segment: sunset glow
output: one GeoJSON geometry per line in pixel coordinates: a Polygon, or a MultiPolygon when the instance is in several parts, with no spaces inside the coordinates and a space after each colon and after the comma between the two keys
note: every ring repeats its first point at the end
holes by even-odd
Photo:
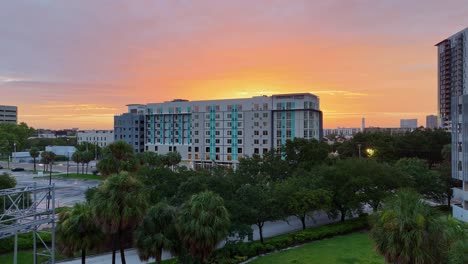
{"type": "Polygon", "coordinates": [[[125,112],[125,104],[158,102],[179,98],[194,100],[237,98],[284,93],[309,92],[319,96],[324,117],[324,127],[359,127],[364,116],[368,126],[398,127],[400,118],[418,118],[418,125],[425,125],[425,116],[437,113],[437,61],[435,44],[447,36],[468,26],[468,6],[465,1],[452,1],[448,8],[440,1],[171,1],[7,1],[0,8],[0,104],[19,105],[19,121],[38,128],[113,128],[113,115],[125,112]]]}

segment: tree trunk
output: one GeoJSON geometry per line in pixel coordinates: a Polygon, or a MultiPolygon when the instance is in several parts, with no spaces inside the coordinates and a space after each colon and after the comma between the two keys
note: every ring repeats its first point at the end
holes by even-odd
{"type": "Polygon", "coordinates": [[[81,251],[82,264],[85,264],[86,262],[86,251],[87,250],[83,249],[81,251]]]}
{"type": "Polygon", "coordinates": [[[346,211],[344,210],[340,210],[340,215],[341,213],[340,220],[342,222],[346,221],[345,220],[346,215],[346,211]]]}
{"type": "Polygon", "coordinates": [[[119,244],[120,248],[121,262],[122,264],[126,264],[124,248],[124,244],[122,240],[122,233],[120,229],[118,234],[119,238],[119,244]]]}
{"type": "Polygon", "coordinates": [[[84,161],[82,164],[82,174],[84,174],[84,161]]]}
{"type": "Polygon", "coordinates": [[[34,158],[34,172],[36,172],[36,158],[34,158]]]}
{"type": "Polygon", "coordinates": [[[264,243],[263,234],[263,223],[259,222],[257,222],[257,225],[259,229],[260,240],[262,244],[264,243]]]}
{"type": "Polygon", "coordinates": [[[79,164],[80,163],[76,162],[77,170],[77,176],[79,173],[79,164]]]}
{"type": "Polygon", "coordinates": [[[159,248],[159,251],[156,255],[156,262],[157,264],[161,264],[162,260],[162,248],[159,248]]]}
{"type": "Polygon", "coordinates": [[[116,262],[116,241],[115,236],[114,234],[114,239],[112,239],[112,264],[115,264],[116,262]]]}
{"type": "Polygon", "coordinates": [[[305,216],[301,216],[300,218],[302,225],[302,229],[305,230],[306,228],[305,220],[305,216]]]}

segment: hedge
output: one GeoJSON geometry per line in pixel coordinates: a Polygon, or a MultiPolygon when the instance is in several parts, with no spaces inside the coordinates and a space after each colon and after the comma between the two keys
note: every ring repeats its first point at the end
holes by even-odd
{"type": "MultiPolygon", "coordinates": [[[[33,247],[33,233],[32,232],[28,233],[18,234],[18,250],[25,250],[32,249],[33,247]]],[[[0,240],[0,253],[4,253],[11,252],[14,250],[14,236],[6,238],[0,240]]],[[[41,237],[47,244],[51,244],[51,233],[49,232],[39,232],[41,237]]],[[[35,244],[39,246],[39,248],[43,246],[38,237],[35,244]]]]}
{"type": "Polygon", "coordinates": [[[252,257],[282,249],[322,239],[345,234],[369,228],[368,220],[368,216],[361,216],[361,217],[343,222],[335,223],[286,234],[278,236],[265,240],[264,244],[258,241],[250,242],[228,242],[223,248],[216,250],[212,256],[210,263],[216,263],[225,264],[238,263],[246,260],[252,257]]]}

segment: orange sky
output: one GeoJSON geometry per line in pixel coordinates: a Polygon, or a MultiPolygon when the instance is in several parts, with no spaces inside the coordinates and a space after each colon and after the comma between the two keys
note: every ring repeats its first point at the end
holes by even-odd
{"type": "Polygon", "coordinates": [[[128,103],[147,103],[182,98],[191,100],[236,98],[283,93],[310,92],[319,96],[324,117],[324,127],[359,127],[362,117],[366,118],[366,125],[398,127],[400,118],[418,118],[419,125],[425,125],[425,116],[437,112],[437,67],[435,43],[468,26],[468,5],[463,1],[451,1],[450,5],[437,1],[348,1],[299,1],[292,1],[123,1],[101,1],[57,2],[7,3],[0,10],[0,104],[19,105],[19,120],[38,128],[113,128],[113,115],[125,111],[128,103]]]}

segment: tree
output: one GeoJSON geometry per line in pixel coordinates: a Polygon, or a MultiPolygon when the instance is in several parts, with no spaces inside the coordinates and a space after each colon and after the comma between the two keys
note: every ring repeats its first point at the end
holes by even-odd
{"type": "Polygon", "coordinates": [[[387,263],[411,264],[416,263],[443,263],[443,258],[444,246],[443,225],[437,212],[423,201],[421,196],[412,190],[401,190],[385,202],[382,210],[373,215],[372,222],[371,237],[374,241],[378,253],[384,256],[387,263]]]}
{"type": "Polygon", "coordinates": [[[190,200],[183,205],[180,213],[177,219],[177,229],[181,240],[184,247],[188,249],[192,257],[198,259],[205,264],[218,243],[228,235],[230,223],[228,211],[224,206],[223,199],[218,195],[212,192],[207,191],[192,196],[190,200]]]}
{"type": "Polygon", "coordinates": [[[77,151],[74,152],[71,158],[76,164],[77,168],[77,174],[79,174],[79,164],[82,162],[83,158],[83,152],[77,150],[77,151]]]}
{"type": "Polygon", "coordinates": [[[332,207],[329,213],[330,216],[336,218],[339,212],[341,222],[345,221],[346,216],[351,216],[355,213],[361,212],[362,208],[363,198],[362,194],[364,186],[364,182],[361,177],[360,170],[361,166],[356,159],[349,159],[345,160],[339,160],[332,166],[323,165],[318,167],[314,172],[315,176],[313,177],[319,177],[324,180],[322,182],[322,187],[330,191],[332,195],[332,207]]]}
{"type": "Polygon", "coordinates": [[[36,147],[32,147],[30,151],[29,152],[30,156],[33,158],[34,166],[34,172],[36,172],[36,160],[40,153],[38,149],[36,147]]]}
{"type": "Polygon", "coordinates": [[[97,167],[100,173],[105,176],[110,176],[108,175],[118,173],[121,171],[127,171],[131,172],[136,171],[138,163],[135,158],[134,153],[133,146],[123,141],[117,141],[112,143],[103,149],[103,157],[97,165],[97,167]]]}
{"type": "Polygon", "coordinates": [[[86,254],[86,250],[95,249],[100,243],[103,237],[102,233],[96,225],[91,207],[89,203],[77,203],[70,209],[59,214],[59,221],[57,227],[57,242],[59,243],[62,254],[68,257],[72,257],[76,251],[81,251],[82,264],[85,264],[86,254]]]}
{"type": "Polygon", "coordinates": [[[258,184],[254,185],[246,184],[237,190],[236,194],[237,200],[233,206],[236,212],[237,222],[248,224],[254,224],[258,227],[261,244],[264,242],[263,235],[263,229],[265,222],[276,220],[284,216],[280,210],[278,201],[275,198],[274,191],[271,184],[258,184]]]}
{"type": "Polygon", "coordinates": [[[125,172],[113,175],[106,180],[103,184],[99,186],[92,199],[93,212],[97,223],[103,232],[112,236],[113,245],[112,246],[113,252],[112,263],[115,264],[116,241],[119,245],[122,264],[126,264],[124,251],[125,243],[123,236],[124,231],[128,230],[132,230],[138,225],[145,214],[148,206],[147,201],[147,196],[142,183],[132,176],[125,172]]]}
{"type": "Polygon", "coordinates": [[[159,203],[150,208],[146,216],[144,217],[142,222],[136,230],[134,234],[135,240],[135,246],[137,249],[140,260],[147,261],[151,258],[154,258],[158,264],[160,264],[163,249],[171,250],[174,244],[174,239],[176,236],[175,224],[176,216],[176,209],[164,203],[159,203]]]}
{"type": "Polygon", "coordinates": [[[294,138],[293,140],[289,140],[286,142],[285,149],[286,160],[293,169],[299,167],[299,166],[309,171],[313,166],[322,163],[326,160],[331,149],[327,143],[315,140],[315,139],[294,138]]]}
{"type": "Polygon", "coordinates": [[[16,182],[17,183],[15,178],[7,173],[4,173],[0,174],[0,189],[6,189],[13,188],[16,186],[16,182]]]}
{"type": "Polygon", "coordinates": [[[177,152],[173,151],[175,152],[170,152],[165,155],[164,159],[163,159],[166,165],[172,169],[170,170],[174,170],[174,166],[180,163],[181,159],[181,156],[179,152],[177,152]]]}
{"type": "Polygon", "coordinates": [[[48,166],[49,172],[49,186],[51,183],[52,167],[56,156],[54,152],[48,151],[44,151],[41,153],[41,157],[45,167],[48,166]]]}
{"type": "Polygon", "coordinates": [[[403,158],[398,161],[395,165],[396,168],[402,172],[407,174],[409,181],[409,185],[426,198],[429,199],[433,199],[437,201],[444,201],[445,194],[445,184],[440,176],[437,171],[431,170],[429,168],[428,163],[424,160],[416,158],[403,158]]]}
{"type": "Polygon", "coordinates": [[[300,219],[304,231],[306,229],[306,225],[305,221],[307,216],[312,217],[314,211],[321,210],[328,210],[331,206],[331,193],[324,189],[318,187],[314,178],[304,176],[302,177],[296,176],[287,179],[281,182],[276,185],[275,196],[285,216],[293,215],[300,219]]]}
{"type": "MultiPolygon", "coordinates": [[[[89,163],[90,162],[93,160],[94,160],[94,153],[90,151],[86,151],[82,153],[82,161],[83,165],[86,164],[86,174],[88,173],[88,169],[89,163]]],[[[82,168],[82,173],[84,173],[83,169],[82,168]]]]}

